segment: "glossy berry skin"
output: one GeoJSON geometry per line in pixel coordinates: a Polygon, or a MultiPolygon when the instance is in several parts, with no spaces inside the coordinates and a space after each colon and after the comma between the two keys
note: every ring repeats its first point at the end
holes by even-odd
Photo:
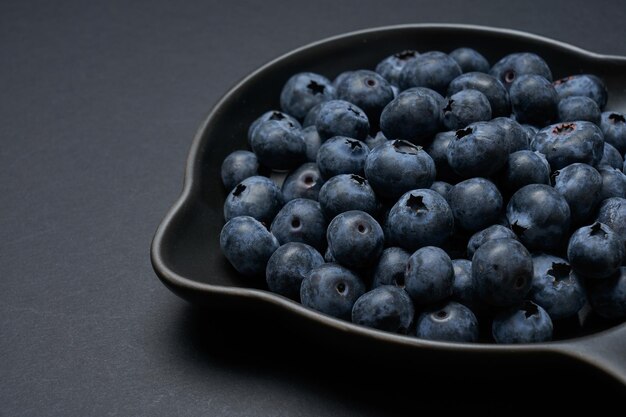
{"type": "Polygon", "coordinates": [[[336,136],[324,142],[321,146],[317,155],[317,164],[322,176],[326,180],[334,176],[341,174],[355,174],[363,176],[365,163],[369,150],[366,144],[362,141],[342,136],[336,136]]]}
{"type": "Polygon", "coordinates": [[[578,162],[585,163],[594,166],[598,164],[603,155],[603,138],[601,130],[594,123],[583,121],[578,122],[569,122],[554,124],[541,129],[535,136],[531,143],[531,149],[540,152],[545,155],[553,170],[558,170],[568,165],[578,162]]]}
{"type": "Polygon", "coordinates": [[[596,279],[604,279],[610,277],[621,266],[625,256],[624,240],[609,227],[596,221],[593,225],[582,227],[575,231],[570,238],[567,250],[567,255],[572,268],[579,274],[586,277],[596,279]]]}
{"type": "Polygon", "coordinates": [[[552,179],[554,183],[554,189],[564,197],[570,208],[571,218],[572,224],[580,224],[586,221],[595,208],[600,199],[600,194],[602,187],[602,177],[598,171],[589,165],[581,163],[574,163],[552,173],[552,179]]]}
{"type": "Polygon", "coordinates": [[[469,239],[467,247],[467,255],[470,260],[472,258],[476,250],[486,242],[491,240],[507,238],[510,239],[517,239],[517,237],[513,231],[509,228],[498,224],[494,224],[482,230],[477,232],[469,239]]]}
{"type": "Polygon", "coordinates": [[[584,305],[586,301],[586,295],[582,280],[572,269],[568,262],[564,259],[547,254],[538,254],[533,256],[533,278],[532,285],[529,297],[532,301],[546,310],[552,320],[558,320],[571,317],[577,314],[584,305]]]}
{"type": "Polygon", "coordinates": [[[586,74],[580,74],[567,77],[554,81],[554,85],[560,100],[574,96],[584,96],[593,99],[594,101],[600,109],[604,109],[606,105],[608,97],[608,92],[605,84],[600,78],[594,75],[586,74]]]}
{"type": "Polygon", "coordinates": [[[626,267],[621,267],[617,272],[607,279],[589,282],[587,289],[590,303],[594,311],[600,316],[609,319],[626,319],[626,267]]]}
{"type": "Polygon", "coordinates": [[[437,192],[438,193],[448,201],[448,197],[450,190],[454,187],[450,184],[442,181],[436,181],[431,185],[430,189],[437,192]]]}
{"type": "Polygon", "coordinates": [[[503,199],[497,187],[490,181],[484,178],[471,178],[455,185],[450,191],[447,198],[455,220],[455,225],[473,233],[497,222],[503,207],[503,199]]]}
{"type": "Polygon", "coordinates": [[[249,216],[238,216],[228,221],[223,227],[220,234],[220,247],[223,254],[235,269],[244,276],[257,277],[264,275],[267,263],[270,257],[279,246],[278,240],[266,229],[264,225],[255,219],[249,216]]]}
{"type": "Polygon", "coordinates": [[[286,113],[277,110],[273,110],[264,113],[259,117],[253,121],[249,127],[247,135],[248,144],[252,149],[252,137],[254,132],[259,125],[264,122],[271,120],[278,121],[283,124],[286,128],[299,130],[302,127],[299,121],[292,116],[286,113]]]}
{"type": "Polygon", "coordinates": [[[556,92],[550,81],[543,77],[538,75],[520,75],[512,84],[509,90],[509,94],[513,113],[516,119],[520,123],[527,123],[538,126],[545,126],[558,118],[558,100],[556,92]]]}
{"type": "Polygon", "coordinates": [[[461,75],[450,82],[447,92],[448,97],[464,89],[474,89],[484,94],[489,101],[491,108],[493,117],[509,116],[511,112],[509,97],[507,90],[496,78],[488,74],[477,72],[470,72],[461,75]]]}
{"type": "Polygon", "coordinates": [[[334,317],[346,320],[350,320],[353,306],[357,299],[366,292],[365,283],[352,271],[338,264],[332,263],[325,263],[311,270],[307,276],[303,279],[300,291],[300,297],[302,305],[334,317]]]}
{"type": "Polygon", "coordinates": [[[289,78],[282,90],[280,96],[281,109],[286,113],[291,115],[298,119],[302,120],[311,108],[320,103],[334,98],[334,89],[330,81],[325,77],[315,73],[307,72],[295,74],[289,78]]]}
{"type": "Polygon", "coordinates": [[[622,154],[626,154],[626,115],[618,112],[604,112],[601,116],[601,121],[600,126],[606,142],[612,145],[622,154]]]}
{"type": "Polygon", "coordinates": [[[436,134],[431,143],[427,146],[426,151],[431,157],[435,163],[437,179],[452,183],[460,182],[460,176],[454,172],[450,166],[447,159],[447,148],[452,140],[456,139],[456,131],[448,131],[442,132],[436,134]]]}
{"type": "Polygon", "coordinates": [[[562,99],[558,102],[558,120],[562,122],[577,121],[588,121],[600,126],[601,116],[601,110],[594,100],[588,97],[580,96],[573,96],[562,99]]]}
{"type": "Polygon", "coordinates": [[[409,190],[430,187],[434,181],[436,173],[434,161],[422,148],[402,140],[393,140],[385,143],[373,149],[367,156],[365,164],[365,175],[372,187],[380,197],[391,199],[396,199],[409,190]]]}
{"type": "Polygon", "coordinates": [[[388,139],[402,139],[419,145],[424,143],[438,132],[441,124],[441,109],[439,100],[434,95],[429,93],[423,89],[418,90],[406,91],[400,94],[385,107],[382,112],[380,122],[381,130],[388,139]]]}
{"type": "Polygon", "coordinates": [[[384,235],[381,227],[375,219],[367,213],[359,210],[352,210],[337,215],[329,224],[327,231],[327,237],[328,245],[334,259],[339,263],[350,268],[361,268],[372,264],[376,262],[384,249],[384,235]]]}
{"type": "Polygon", "coordinates": [[[506,165],[503,171],[504,176],[502,186],[509,192],[514,192],[526,185],[533,184],[550,184],[550,166],[543,154],[527,150],[522,150],[510,154],[506,165]]]}
{"type": "Polygon", "coordinates": [[[620,170],[623,168],[624,160],[617,149],[610,144],[605,142],[603,150],[603,156],[598,165],[599,167],[606,166],[620,170]]]}
{"type": "Polygon", "coordinates": [[[442,110],[443,120],[444,127],[448,130],[456,130],[465,127],[470,124],[479,121],[487,121],[491,119],[492,113],[490,104],[486,96],[478,90],[466,89],[458,92],[449,97],[445,106],[442,110]]]}
{"type": "Polygon", "coordinates": [[[494,319],[492,326],[492,334],[497,344],[510,344],[535,343],[551,341],[553,332],[553,324],[547,312],[541,307],[530,301],[526,301],[521,307],[514,307],[501,312],[494,319]]]}
{"type": "Polygon", "coordinates": [[[404,67],[400,79],[400,89],[407,89],[413,87],[426,87],[438,92],[443,95],[445,94],[449,83],[455,78],[462,74],[461,70],[455,60],[445,53],[438,51],[430,51],[419,55],[404,67]]]}
{"type": "Polygon", "coordinates": [[[289,126],[285,122],[277,120],[269,120],[259,124],[253,132],[251,140],[251,147],[261,164],[273,169],[280,170],[286,170],[294,168],[298,166],[306,161],[306,144],[299,128],[289,126]]]}
{"type": "Polygon", "coordinates": [[[255,154],[249,151],[241,150],[237,150],[227,156],[222,163],[221,170],[221,178],[226,190],[230,190],[245,179],[249,177],[258,175],[259,167],[259,163],[255,154]]]}
{"type": "Polygon", "coordinates": [[[599,207],[597,221],[607,225],[616,233],[620,236],[626,245],[626,198],[613,197],[604,200],[599,207]]]}
{"type": "Polygon", "coordinates": [[[531,256],[527,249],[519,241],[512,239],[498,239],[487,241],[477,249],[472,258],[472,276],[480,299],[485,303],[493,306],[502,307],[512,306],[522,301],[526,296],[531,287],[533,272],[533,265],[531,256]]]}
{"type": "Polygon", "coordinates": [[[352,310],[352,322],[364,326],[389,332],[403,334],[407,333],[413,321],[414,309],[411,299],[405,291],[400,288],[390,285],[385,285],[374,289],[362,295],[355,303],[352,310]]]}
{"type": "Polygon", "coordinates": [[[307,161],[311,162],[315,162],[317,157],[317,153],[322,143],[322,141],[315,127],[316,126],[309,126],[301,130],[302,137],[305,142],[306,150],[306,157],[307,161]]]}
{"type": "Polygon", "coordinates": [[[426,189],[420,189],[407,192],[396,202],[389,212],[386,225],[389,231],[390,244],[401,247],[412,252],[424,246],[433,245],[439,245],[446,241],[452,234],[454,226],[454,220],[452,212],[446,200],[440,195],[434,191],[426,189]]]}
{"type": "Polygon", "coordinates": [[[301,283],[310,270],[323,264],[324,260],[320,253],[312,247],[302,243],[290,242],[279,247],[270,257],[266,267],[266,280],[269,290],[294,300],[299,301],[301,283]]]}
{"type": "Polygon", "coordinates": [[[457,130],[447,149],[447,161],[451,168],[459,175],[464,178],[481,177],[487,177],[493,174],[503,167],[507,161],[509,152],[508,146],[503,131],[498,125],[488,122],[476,122],[461,130],[457,130]]]}
{"type": "Polygon", "coordinates": [[[605,166],[597,168],[602,178],[602,186],[599,199],[601,201],[605,199],[615,197],[622,198],[626,198],[626,175],[621,170],[605,166]]]}
{"type": "Polygon", "coordinates": [[[298,198],[305,198],[313,200],[318,200],[319,191],[324,183],[316,163],[309,162],[300,166],[286,177],[282,186],[282,191],[285,202],[298,198]]]}
{"type": "Polygon", "coordinates": [[[338,99],[347,101],[356,105],[366,113],[371,125],[377,126],[383,108],[395,97],[391,86],[385,78],[375,72],[368,70],[355,70],[345,77],[337,87],[336,94],[338,99]]]}
{"type": "Polygon", "coordinates": [[[541,184],[532,184],[521,188],[511,198],[507,206],[506,215],[512,229],[526,247],[530,250],[548,251],[556,249],[565,238],[570,226],[570,208],[565,198],[550,186],[541,184]]]}
{"type": "Polygon", "coordinates": [[[283,197],[280,189],[270,178],[259,176],[254,176],[246,179],[233,188],[228,195],[224,204],[224,217],[226,221],[238,216],[250,216],[264,223],[269,225],[284,203],[283,197]]]}
{"type": "Polygon", "coordinates": [[[466,259],[456,259],[452,261],[454,275],[454,279],[451,298],[456,301],[464,305],[477,312],[482,309],[476,286],[472,276],[472,262],[466,259]]]}
{"type": "Polygon", "coordinates": [[[405,276],[405,289],[416,305],[423,305],[435,303],[444,300],[452,294],[452,288],[454,280],[454,273],[451,259],[444,250],[438,247],[430,246],[426,246],[416,251],[410,256],[406,267],[405,276]]]}
{"type": "Polygon", "coordinates": [[[307,199],[294,199],[285,204],[276,216],[271,224],[270,230],[276,237],[281,244],[285,244],[289,242],[298,242],[305,243],[315,248],[319,251],[322,251],[326,245],[326,234],[327,222],[323,214],[319,203],[315,201],[307,199]]]}
{"type": "Polygon", "coordinates": [[[379,206],[376,195],[366,179],[360,176],[353,174],[342,174],[331,178],[323,185],[320,191],[319,199],[322,210],[327,219],[331,220],[339,214],[351,210],[359,210],[364,211],[373,216],[377,214],[379,206]]]}
{"type": "Polygon", "coordinates": [[[504,131],[506,143],[508,143],[509,153],[512,153],[523,150],[528,150],[530,147],[530,140],[528,132],[524,128],[524,127],[514,120],[508,117],[498,117],[491,120],[491,122],[499,126],[504,131]]]}
{"type": "Polygon", "coordinates": [[[416,331],[416,336],[423,339],[440,341],[464,343],[476,342],[478,340],[479,332],[478,320],[472,311],[465,306],[453,301],[451,301],[438,308],[432,308],[421,314],[417,320],[416,331]]]}
{"type": "Polygon", "coordinates": [[[420,54],[414,50],[405,50],[387,57],[377,64],[375,71],[386,79],[391,85],[398,86],[400,82],[400,77],[404,68],[408,63],[416,58],[420,54]]]}
{"type": "Polygon", "coordinates": [[[355,105],[346,101],[340,100],[331,100],[322,104],[315,123],[316,128],[320,137],[323,141],[335,136],[342,136],[362,140],[366,138],[370,129],[370,124],[368,119],[362,109],[355,105]]]}
{"type": "Polygon", "coordinates": [[[461,47],[456,49],[449,53],[449,56],[456,61],[463,73],[478,72],[487,73],[490,69],[489,63],[484,56],[474,49],[465,47],[461,47]]]}
{"type": "Polygon", "coordinates": [[[511,88],[512,84],[523,75],[538,75],[552,82],[552,75],[549,67],[543,59],[534,53],[522,52],[520,53],[513,53],[504,57],[494,64],[489,73],[503,84],[507,89],[511,88]]]}
{"type": "Polygon", "coordinates": [[[397,247],[391,247],[384,249],[373,270],[372,288],[376,288],[385,285],[393,285],[401,288],[405,288],[405,271],[410,255],[408,252],[401,248],[397,247]]]}

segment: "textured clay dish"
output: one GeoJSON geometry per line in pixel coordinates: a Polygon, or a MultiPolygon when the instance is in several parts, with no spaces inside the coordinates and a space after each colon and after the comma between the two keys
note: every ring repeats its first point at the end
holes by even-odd
{"type": "Polygon", "coordinates": [[[222,211],[226,194],[219,175],[223,158],[235,149],[246,149],[246,134],[249,124],[264,111],[279,108],[280,88],[292,74],[303,71],[317,72],[331,78],[345,70],[372,68],[384,57],[405,49],[450,51],[461,46],[476,48],[492,63],[508,53],[524,51],[538,53],[550,65],[555,79],[577,73],[593,73],[603,78],[609,90],[608,110],[626,112],[626,57],[600,55],[549,39],[509,30],[459,25],[432,25],[428,24],[385,27],[350,33],[317,42],[288,53],[257,70],[231,89],[214,107],[194,138],[187,164],[183,191],[158,228],[151,247],[151,259],[156,273],[163,283],[176,294],[195,305],[228,311],[239,310],[273,314],[288,321],[290,327],[314,336],[317,341],[343,349],[354,348],[432,367],[441,366],[465,374],[486,373],[498,378],[519,369],[546,369],[553,373],[579,368],[595,374],[605,373],[626,387],[626,324],[593,326],[566,339],[529,345],[459,344],[429,341],[368,329],[318,313],[263,289],[264,282],[252,283],[237,274],[219,251],[219,234],[224,222],[222,211]]]}

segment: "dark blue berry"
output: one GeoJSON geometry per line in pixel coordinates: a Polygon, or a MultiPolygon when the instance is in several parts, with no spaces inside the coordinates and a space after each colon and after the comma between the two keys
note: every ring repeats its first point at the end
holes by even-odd
{"type": "Polygon", "coordinates": [[[513,53],[504,57],[494,64],[489,73],[497,79],[508,89],[510,88],[513,83],[523,75],[538,75],[552,82],[552,75],[549,67],[543,59],[534,53],[522,52],[520,53],[513,53]]]}
{"type": "Polygon", "coordinates": [[[352,310],[352,322],[364,326],[394,333],[405,334],[409,331],[414,315],[414,308],[410,298],[406,292],[400,288],[389,285],[385,285],[374,289],[362,295],[355,303],[352,310]]]}
{"type": "Polygon", "coordinates": [[[254,176],[246,179],[234,187],[228,195],[224,204],[224,217],[226,221],[238,216],[250,216],[268,225],[269,225],[284,203],[283,197],[280,189],[270,178],[259,176],[254,176]]]}
{"type": "Polygon", "coordinates": [[[490,75],[479,72],[470,72],[461,75],[450,82],[447,92],[449,96],[465,89],[474,89],[483,93],[489,101],[491,108],[493,117],[509,116],[511,112],[509,97],[508,93],[504,86],[497,79],[490,75]]]}
{"type": "Polygon", "coordinates": [[[560,101],[561,100],[573,96],[584,96],[593,99],[594,101],[600,109],[604,109],[607,102],[608,96],[607,88],[602,80],[595,75],[583,74],[566,77],[553,82],[560,101]]]}
{"type": "Polygon", "coordinates": [[[448,194],[447,200],[454,216],[456,226],[460,227],[469,232],[475,232],[484,228],[497,222],[503,207],[503,199],[497,187],[489,180],[482,178],[471,178],[455,185],[448,194]]]}
{"type": "Polygon", "coordinates": [[[624,160],[618,150],[609,143],[605,142],[603,150],[603,156],[598,165],[599,167],[606,166],[620,170],[623,168],[624,160]]]}
{"type": "Polygon", "coordinates": [[[365,163],[369,150],[368,146],[362,141],[342,136],[336,136],[324,142],[321,146],[317,155],[317,165],[324,180],[340,174],[355,174],[363,176],[365,163]]]}
{"type": "Polygon", "coordinates": [[[499,117],[491,120],[496,124],[504,131],[506,143],[508,143],[509,153],[516,152],[522,150],[528,150],[530,147],[531,136],[534,137],[534,133],[530,136],[524,127],[514,120],[508,117],[499,117]]]}
{"type": "Polygon", "coordinates": [[[221,168],[221,178],[225,188],[228,190],[232,190],[237,184],[249,177],[258,175],[259,167],[259,163],[255,154],[251,152],[243,150],[239,150],[233,152],[226,157],[223,162],[221,168]]]}
{"type": "Polygon", "coordinates": [[[399,87],[403,89],[414,87],[426,87],[436,91],[441,94],[445,94],[449,84],[453,79],[461,75],[461,69],[454,59],[442,52],[436,51],[431,51],[418,55],[415,59],[410,61],[403,69],[401,74],[399,87]]]}
{"type": "Polygon", "coordinates": [[[472,262],[466,259],[456,259],[452,261],[454,275],[454,279],[451,298],[456,301],[470,308],[474,311],[478,311],[482,309],[482,305],[480,301],[476,286],[472,276],[472,262]]]}
{"type": "Polygon", "coordinates": [[[465,127],[471,123],[482,121],[487,121],[491,119],[492,113],[490,104],[486,96],[478,90],[466,89],[458,92],[450,96],[442,110],[443,119],[443,123],[446,129],[451,130],[456,130],[465,127]]]}
{"type": "Polygon", "coordinates": [[[306,150],[306,157],[307,161],[312,162],[316,161],[318,151],[322,143],[322,141],[315,127],[316,126],[309,126],[301,130],[301,135],[305,142],[306,150]]]}
{"type": "Polygon", "coordinates": [[[401,139],[409,141],[416,144],[421,144],[431,138],[438,132],[441,122],[441,109],[440,102],[431,94],[422,89],[408,92],[404,92],[400,94],[385,107],[382,112],[380,122],[381,130],[388,139],[401,139]]]}
{"type": "Polygon", "coordinates": [[[524,186],[531,184],[550,184],[550,166],[542,153],[526,150],[522,150],[510,154],[506,165],[503,171],[504,176],[502,185],[504,189],[511,193],[516,191],[524,186]]]}
{"type": "Polygon", "coordinates": [[[368,136],[365,140],[366,145],[368,146],[370,150],[373,150],[374,148],[387,142],[388,140],[382,132],[383,131],[379,131],[373,136],[368,136]]]}
{"type": "Polygon", "coordinates": [[[502,168],[507,162],[509,151],[504,132],[498,125],[488,122],[476,122],[463,129],[457,130],[447,149],[447,161],[451,168],[463,178],[480,177],[488,177],[502,168]]]}
{"type": "Polygon", "coordinates": [[[620,236],[626,245],[626,199],[615,197],[604,199],[601,204],[598,211],[597,221],[607,225],[616,233],[620,236]]]}
{"type": "Polygon", "coordinates": [[[302,165],[287,176],[284,181],[282,187],[283,196],[285,201],[289,201],[298,198],[305,198],[313,200],[318,200],[318,196],[321,188],[324,183],[319,170],[316,164],[311,162],[302,165]]]}
{"type": "Polygon", "coordinates": [[[357,210],[352,210],[337,215],[330,223],[327,230],[327,235],[328,245],[333,257],[337,262],[350,268],[363,268],[376,262],[384,249],[384,235],[381,227],[378,223],[372,216],[365,212],[357,210]]]}
{"type": "Polygon", "coordinates": [[[472,311],[465,306],[454,301],[450,301],[445,305],[430,309],[422,313],[417,320],[416,335],[419,338],[431,340],[453,342],[475,342],[478,340],[479,332],[478,320],[472,311]]]}
{"type": "Polygon", "coordinates": [[[302,128],[306,128],[308,127],[315,126],[316,121],[320,111],[324,103],[325,102],[320,102],[314,106],[309,110],[302,123],[302,128]]]}
{"type": "Polygon", "coordinates": [[[420,54],[416,51],[412,50],[405,50],[387,57],[377,64],[376,68],[376,72],[386,79],[391,84],[395,86],[399,86],[401,73],[404,68],[408,63],[416,58],[420,54]]]}
{"type": "Polygon", "coordinates": [[[468,258],[472,258],[476,250],[486,242],[491,240],[507,238],[510,239],[517,239],[517,237],[513,231],[509,228],[499,224],[495,224],[473,234],[468,242],[467,249],[467,254],[468,258]]]}
{"type": "Polygon", "coordinates": [[[572,268],[578,273],[583,276],[591,278],[600,279],[607,278],[614,274],[621,265],[625,255],[624,240],[609,227],[600,222],[596,222],[591,225],[582,227],[575,231],[570,238],[567,250],[567,255],[572,268]]]}
{"type": "Polygon", "coordinates": [[[247,276],[264,276],[267,263],[270,257],[279,246],[278,240],[268,231],[264,225],[255,219],[249,216],[238,216],[228,221],[223,227],[220,234],[220,247],[223,254],[236,270],[241,274],[247,276]]]}
{"type": "Polygon", "coordinates": [[[621,170],[605,166],[597,168],[602,178],[602,187],[600,193],[599,201],[603,201],[605,199],[613,197],[626,198],[626,175],[621,170]]]}
{"type": "Polygon", "coordinates": [[[331,100],[322,104],[315,123],[316,128],[321,139],[325,140],[335,136],[344,136],[361,140],[366,138],[370,129],[370,124],[368,119],[362,109],[355,105],[346,101],[340,100],[331,100]]]}
{"type": "Polygon", "coordinates": [[[266,166],[278,170],[287,170],[296,167],[307,160],[306,153],[306,144],[302,136],[301,130],[296,127],[291,127],[283,121],[275,120],[269,120],[259,124],[254,131],[251,140],[251,148],[261,163],[266,166]]]}
{"type": "Polygon", "coordinates": [[[252,137],[254,132],[259,125],[264,122],[271,120],[278,121],[285,125],[286,128],[299,130],[302,127],[298,121],[294,117],[290,115],[276,110],[266,112],[256,119],[249,127],[247,135],[248,144],[252,149],[252,137]]]}
{"type": "Polygon", "coordinates": [[[352,72],[344,78],[337,87],[336,94],[338,99],[344,100],[354,104],[364,111],[370,122],[370,127],[377,126],[380,119],[380,115],[384,107],[394,98],[394,94],[390,84],[380,75],[375,72],[367,70],[358,70],[352,72]]]}
{"type": "Polygon", "coordinates": [[[588,97],[582,96],[573,96],[561,99],[558,103],[558,118],[560,122],[579,121],[588,121],[600,126],[601,116],[601,111],[595,101],[588,97]]]}
{"type": "Polygon", "coordinates": [[[508,344],[535,343],[549,341],[552,339],[553,329],[553,325],[549,315],[543,308],[530,301],[525,301],[521,307],[514,307],[501,312],[494,319],[492,326],[492,334],[497,344],[508,344]]]}
{"type": "Polygon", "coordinates": [[[295,300],[299,300],[301,283],[310,270],[323,264],[324,260],[320,253],[312,247],[302,243],[290,242],[279,247],[270,257],[266,267],[266,280],[269,290],[295,300]]]}
{"type": "Polygon", "coordinates": [[[615,112],[604,112],[601,116],[601,121],[600,126],[606,142],[614,146],[622,154],[626,154],[626,117],[623,113],[615,112]]]}
{"type": "Polygon", "coordinates": [[[280,96],[281,109],[285,112],[301,120],[305,117],[311,108],[320,103],[334,98],[334,89],[330,81],[325,77],[315,73],[307,72],[303,72],[291,76],[282,89],[280,96]]]}
{"type": "Polygon", "coordinates": [[[374,216],[377,214],[379,206],[377,198],[368,181],[362,177],[354,174],[342,174],[331,178],[323,185],[319,195],[319,201],[323,212],[327,219],[331,220],[339,214],[351,210],[359,210],[364,211],[374,216]]]}
{"type": "Polygon", "coordinates": [[[456,61],[463,73],[478,72],[487,73],[490,69],[489,63],[484,56],[474,49],[465,47],[461,47],[450,52],[449,56],[456,61]]]}
{"type": "Polygon", "coordinates": [[[438,247],[430,246],[426,246],[416,251],[410,256],[406,267],[405,278],[405,289],[416,304],[421,305],[430,304],[441,301],[449,297],[452,293],[452,288],[454,280],[454,273],[451,260],[445,251],[438,247]]]}
{"type": "Polygon", "coordinates": [[[431,185],[430,189],[437,192],[438,193],[448,201],[448,196],[450,191],[453,187],[452,185],[446,182],[440,181],[436,181],[431,185]]]}
{"type": "Polygon", "coordinates": [[[587,289],[590,303],[594,311],[600,316],[609,319],[626,319],[626,267],[622,267],[613,275],[606,279],[589,282],[587,289]]]}
{"type": "Polygon", "coordinates": [[[383,251],[373,271],[373,275],[372,288],[376,288],[383,285],[393,285],[401,288],[405,288],[405,272],[410,254],[402,248],[396,247],[389,247],[383,251]]]}
{"type": "Polygon", "coordinates": [[[595,166],[599,163],[603,154],[603,138],[601,130],[594,123],[583,121],[579,121],[554,124],[541,129],[535,136],[531,143],[531,149],[543,153],[550,164],[552,170],[557,170],[574,163],[580,162],[595,166]]]}
{"type": "Polygon", "coordinates": [[[554,189],[562,195],[568,203],[570,208],[571,220],[573,224],[580,224],[584,222],[593,211],[600,200],[600,194],[602,187],[602,177],[598,171],[589,165],[581,163],[574,163],[552,173],[552,179],[554,183],[554,189]]]}
{"type": "Polygon", "coordinates": [[[326,234],[327,222],[323,214],[319,203],[315,201],[307,199],[295,199],[290,201],[279,211],[271,225],[270,230],[276,237],[281,244],[292,242],[298,242],[305,243],[315,248],[319,251],[322,251],[326,244],[326,234]]]}
{"type": "Polygon", "coordinates": [[[558,116],[558,100],[556,92],[553,86],[549,80],[539,75],[521,75],[512,83],[509,92],[512,109],[516,119],[519,123],[527,123],[538,126],[544,126],[554,121],[558,116]]]}

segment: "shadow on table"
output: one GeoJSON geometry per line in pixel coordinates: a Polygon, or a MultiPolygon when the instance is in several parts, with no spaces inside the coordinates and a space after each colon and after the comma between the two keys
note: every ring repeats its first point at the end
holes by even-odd
{"type": "Polygon", "coordinates": [[[478,411],[511,414],[546,411],[546,407],[559,411],[581,411],[581,407],[599,405],[603,408],[623,402],[625,392],[622,386],[605,376],[589,369],[560,369],[557,374],[514,373],[511,378],[494,377],[478,371],[468,376],[466,371],[456,374],[442,363],[409,364],[393,359],[393,353],[373,354],[366,349],[351,348],[349,352],[334,348],[318,338],[290,330],[278,317],[262,314],[237,314],[187,307],[182,310],[178,329],[189,350],[189,356],[211,367],[220,366],[243,376],[271,378],[287,382],[292,390],[294,386],[301,388],[303,395],[315,395],[335,401],[368,415],[415,415],[426,408],[444,411],[478,411]],[[541,407],[535,402],[536,398],[542,398],[541,407]]]}

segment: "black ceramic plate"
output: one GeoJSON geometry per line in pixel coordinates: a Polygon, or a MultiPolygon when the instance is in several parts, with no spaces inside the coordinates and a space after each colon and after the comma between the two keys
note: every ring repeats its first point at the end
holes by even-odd
{"type": "Polygon", "coordinates": [[[227,154],[237,149],[246,149],[246,129],[254,119],[267,110],[279,108],[278,98],[281,87],[292,74],[303,71],[319,72],[331,79],[342,71],[361,68],[372,68],[383,58],[402,49],[450,51],[460,46],[472,47],[483,53],[491,63],[510,52],[525,51],[535,52],[547,60],[555,79],[576,73],[592,73],[603,77],[609,89],[608,110],[626,111],[626,58],[600,55],[552,40],[515,31],[474,26],[429,24],[386,27],[356,32],[327,39],[301,48],[282,56],[254,72],[229,91],[213,109],[197,133],[188,158],[183,192],[158,228],[152,244],[151,253],[154,269],[164,284],[178,295],[194,304],[229,310],[233,309],[262,312],[272,311],[291,321],[294,328],[316,335],[322,342],[337,346],[357,346],[361,349],[392,353],[395,357],[422,363],[453,365],[468,372],[472,368],[497,373],[514,366],[519,368],[531,364],[559,364],[564,369],[577,364],[602,370],[626,386],[626,323],[586,336],[542,344],[510,346],[433,342],[367,329],[317,313],[287,299],[263,290],[263,282],[251,282],[239,276],[220,253],[219,235],[223,222],[222,208],[226,193],[220,181],[220,164],[227,154]]]}

